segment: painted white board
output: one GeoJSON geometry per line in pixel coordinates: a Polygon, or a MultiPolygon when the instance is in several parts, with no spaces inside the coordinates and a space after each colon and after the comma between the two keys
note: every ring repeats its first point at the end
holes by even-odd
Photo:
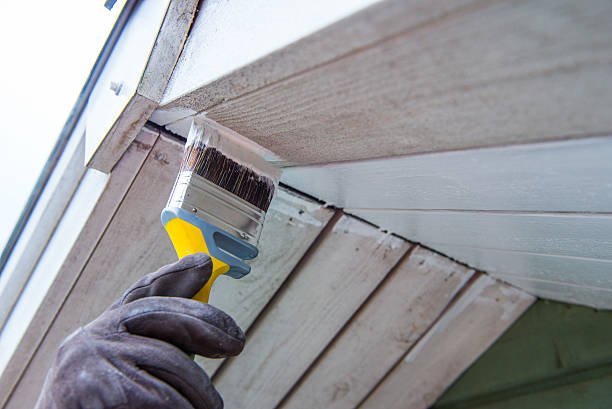
{"type": "MultiPolygon", "coordinates": [[[[435,249],[439,245],[451,245],[463,247],[476,247],[486,249],[500,250],[612,260],[612,215],[567,214],[559,213],[555,214],[474,212],[387,210],[357,210],[354,214],[411,240],[426,244],[435,249]]],[[[461,260],[460,253],[452,255],[461,260]]]]}
{"type": "Polygon", "coordinates": [[[287,184],[331,204],[350,210],[384,208],[395,209],[486,210],[580,212],[612,212],[612,137],[574,140],[427,154],[313,166],[285,168],[282,180],[287,184]]]}
{"type": "MultiPolygon", "coordinates": [[[[85,161],[90,162],[96,151],[117,120],[135,96],[169,4],[171,0],[157,0],[153,1],[140,2],[135,8],[112,52],[88,100],[86,116],[86,136],[85,161]],[[121,88],[117,91],[111,88],[112,82],[121,88]]],[[[108,173],[111,169],[101,169],[108,173]]],[[[140,128],[136,127],[135,132],[140,128]]]]}
{"type": "Polygon", "coordinates": [[[32,274],[10,314],[0,334],[0,374],[2,373],[12,354],[19,344],[44,296],[53,282],[72,246],[75,242],[94,208],[108,181],[108,175],[93,169],[88,169],[80,183],[64,214],[58,224],[32,274]]]}
{"type": "Polygon", "coordinates": [[[458,258],[472,266],[485,271],[495,277],[510,276],[543,280],[573,285],[594,287],[612,290],[612,260],[607,260],[561,256],[523,252],[517,252],[436,244],[436,250],[451,257],[458,258]]]}
{"type": "Polygon", "coordinates": [[[0,331],[21,293],[55,229],[72,198],[86,170],[84,163],[84,121],[79,121],[42,192],[6,263],[0,274],[0,331]]]}

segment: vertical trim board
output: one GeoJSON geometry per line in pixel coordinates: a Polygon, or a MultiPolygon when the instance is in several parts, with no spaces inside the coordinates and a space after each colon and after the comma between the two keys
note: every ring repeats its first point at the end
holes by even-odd
{"type": "Polygon", "coordinates": [[[76,244],[80,234],[108,182],[108,175],[93,169],[88,169],[83,177],[63,216],[49,240],[42,254],[10,313],[0,336],[0,370],[4,371],[5,367],[12,355],[22,342],[29,325],[34,318],[44,296],[52,285],[72,247],[76,244]]]}
{"type": "Polygon", "coordinates": [[[241,356],[231,359],[213,379],[223,397],[227,407],[260,408],[276,406],[299,378],[367,298],[410,247],[406,241],[381,232],[372,226],[343,214],[327,231],[316,247],[300,265],[278,295],[273,299],[248,335],[249,339],[241,356]]]}
{"type": "Polygon", "coordinates": [[[472,275],[474,271],[429,250],[417,246],[398,266],[369,299],[347,326],[304,376],[302,382],[295,388],[280,407],[284,409],[319,408],[338,409],[352,409],[362,401],[378,382],[403,356],[410,347],[426,332],[472,275]]]}
{"type": "Polygon", "coordinates": [[[535,298],[517,289],[483,275],[475,281],[393,370],[389,372],[385,378],[359,408],[364,409],[384,408],[389,409],[399,408],[424,409],[430,407],[445,390],[532,304],[535,298]]]}

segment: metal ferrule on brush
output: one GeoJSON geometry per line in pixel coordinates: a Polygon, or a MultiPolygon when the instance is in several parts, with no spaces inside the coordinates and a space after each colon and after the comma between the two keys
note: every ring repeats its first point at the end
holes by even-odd
{"type": "Polygon", "coordinates": [[[258,253],[257,246],[266,214],[280,177],[280,171],[265,160],[268,151],[230,130],[204,118],[196,118],[192,124],[185,148],[184,159],[166,208],[162,211],[161,220],[170,237],[179,257],[201,252],[207,253],[211,257],[212,265],[211,278],[194,298],[207,302],[213,281],[222,273],[238,279],[249,273],[250,267],[246,261],[255,258],[258,253]]]}
{"type": "Polygon", "coordinates": [[[230,193],[193,172],[183,171],[178,176],[168,203],[168,207],[176,207],[184,209],[201,219],[216,226],[229,233],[257,247],[263,225],[266,212],[230,193]]]}

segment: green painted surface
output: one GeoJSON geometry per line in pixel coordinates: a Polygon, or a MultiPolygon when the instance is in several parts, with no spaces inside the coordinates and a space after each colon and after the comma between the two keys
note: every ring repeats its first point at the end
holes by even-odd
{"type": "Polygon", "coordinates": [[[538,301],[444,394],[434,406],[435,409],[531,409],[612,409],[612,312],[599,311],[588,308],[547,301],[538,301]]]}

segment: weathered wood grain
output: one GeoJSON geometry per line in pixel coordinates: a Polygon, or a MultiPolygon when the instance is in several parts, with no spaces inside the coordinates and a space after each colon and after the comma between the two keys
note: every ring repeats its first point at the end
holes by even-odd
{"type": "Polygon", "coordinates": [[[387,409],[400,408],[425,409],[432,405],[443,392],[532,304],[535,298],[517,289],[483,275],[477,279],[392,371],[383,380],[359,408],[383,408],[387,409]]]}
{"type": "Polygon", "coordinates": [[[346,1],[311,1],[288,5],[283,1],[241,1],[207,1],[197,17],[183,53],[168,85],[162,105],[153,118],[156,123],[164,125],[187,115],[205,110],[219,103],[283,80],[338,59],[357,51],[374,45],[383,39],[434,20],[473,2],[472,0],[431,2],[426,0],[346,1]]]}
{"type": "Polygon", "coordinates": [[[158,103],[160,102],[183,48],[196,13],[198,0],[171,0],[168,7],[147,62],[136,92],[140,95],[158,103]]]}
{"type": "Polygon", "coordinates": [[[437,153],[314,166],[287,168],[283,174],[283,182],[326,202],[348,210],[383,208],[393,209],[484,210],[507,211],[586,212],[612,212],[612,192],[612,136],[564,141],[437,153]]]}
{"type": "Polygon", "coordinates": [[[381,379],[403,356],[410,347],[426,332],[472,275],[474,271],[429,250],[417,246],[396,268],[370,298],[333,343],[321,355],[281,406],[283,409],[306,408],[350,409],[359,404],[381,379]]]}
{"type": "Polygon", "coordinates": [[[394,266],[410,246],[407,242],[379,231],[371,225],[347,216],[341,216],[325,234],[303,263],[299,265],[289,281],[270,303],[248,335],[249,339],[243,353],[238,357],[230,360],[214,377],[215,384],[223,396],[227,407],[256,408],[275,407],[304,372],[394,266]]]}
{"type": "MultiPolygon", "coordinates": [[[[212,290],[210,303],[231,315],[244,331],[248,330],[271,299],[329,221],[334,212],[311,200],[304,198],[280,187],[268,211],[258,247],[260,251],[259,255],[251,264],[252,270],[250,274],[238,280],[222,276],[215,283],[212,290]]],[[[223,361],[218,359],[208,359],[196,356],[196,361],[201,364],[211,377],[223,361]]]]}
{"type": "Polygon", "coordinates": [[[182,154],[182,144],[161,137],[155,144],[111,220],[107,217],[97,221],[97,228],[84,230],[94,236],[83,250],[92,255],[82,260],[77,252],[77,262],[68,283],[62,283],[63,293],[51,294],[61,307],[54,316],[48,317],[47,330],[5,407],[10,408],[33,407],[48,368],[61,341],[78,327],[90,321],[98,315],[133,282],[145,274],[175,260],[174,250],[159,221],[159,213],[165,204],[177,173],[182,154]],[[101,234],[100,229],[104,232],[98,241],[96,233],[101,234]]]}
{"type": "MultiPolygon", "coordinates": [[[[612,102],[612,5],[608,0],[587,0],[578,6],[571,0],[480,2],[414,25],[407,23],[404,31],[305,71],[205,109],[209,117],[270,149],[292,164],[320,163],[489,146],[608,134],[612,131],[612,118],[607,108],[612,102]]],[[[404,15],[410,14],[412,2],[404,2],[404,15]]],[[[192,108],[188,100],[180,107],[192,108]]],[[[362,20],[354,20],[355,27],[362,24],[362,20]]]]}
{"type": "MultiPolygon", "coordinates": [[[[106,134],[102,136],[91,158],[87,164],[88,166],[106,173],[110,172],[125,150],[130,144],[139,130],[144,126],[147,120],[157,105],[154,101],[139,95],[133,95],[123,110],[116,119],[106,134]]],[[[90,115],[96,115],[94,112],[90,115]]]]}

